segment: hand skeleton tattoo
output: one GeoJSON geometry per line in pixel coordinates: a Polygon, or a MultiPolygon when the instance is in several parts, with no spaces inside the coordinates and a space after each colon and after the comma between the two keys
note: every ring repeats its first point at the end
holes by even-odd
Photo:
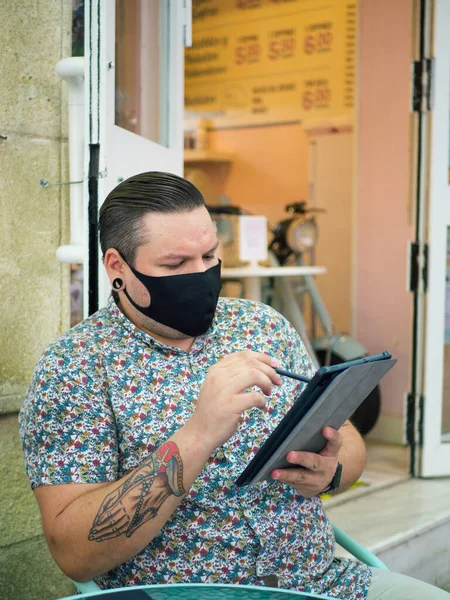
{"type": "Polygon", "coordinates": [[[114,538],[124,534],[129,538],[142,525],[156,516],[161,505],[170,495],[179,497],[185,493],[183,485],[183,464],[177,445],[172,442],[166,442],[149,457],[116,489],[108,494],[104,499],[95,518],[88,537],[90,541],[100,542],[114,538]]]}

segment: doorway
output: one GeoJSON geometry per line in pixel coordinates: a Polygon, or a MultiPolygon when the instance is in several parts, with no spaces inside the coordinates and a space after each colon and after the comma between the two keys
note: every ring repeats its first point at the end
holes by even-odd
{"type": "MultiPolygon", "coordinates": [[[[197,179],[218,195],[254,214],[264,214],[273,225],[286,218],[285,205],[303,200],[313,207],[326,209],[325,213],[317,215],[319,234],[315,255],[316,264],[326,267],[328,273],[315,279],[337,330],[352,334],[373,354],[389,348],[396,357],[400,353],[401,378],[392,375],[383,384],[383,418],[375,436],[368,434],[368,444],[374,449],[369,461],[386,466],[387,449],[392,448],[392,463],[403,478],[409,473],[404,434],[404,403],[409,386],[412,309],[411,293],[401,288],[401,304],[390,318],[395,325],[393,333],[388,327],[379,335],[385,320],[382,308],[373,305],[373,292],[383,297],[383,276],[374,268],[378,246],[372,227],[374,221],[385,244],[393,245],[402,258],[396,259],[392,276],[397,290],[405,282],[407,267],[406,243],[414,231],[406,210],[408,193],[409,157],[407,151],[402,158],[404,170],[391,179],[399,192],[404,177],[404,206],[396,208],[389,222],[395,232],[401,222],[401,238],[391,242],[386,231],[386,217],[391,199],[383,197],[384,207],[377,212],[378,197],[361,204],[374,180],[369,170],[373,157],[373,143],[381,146],[376,124],[369,131],[372,89],[362,88],[357,77],[356,63],[369,74],[376,60],[377,36],[388,27],[393,36],[392,45],[379,60],[389,60],[389,52],[402,52],[405,76],[401,83],[401,97],[393,110],[392,121],[403,111],[401,131],[394,141],[396,146],[408,148],[409,115],[402,104],[408,105],[411,42],[409,31],[400,41],[393,29],[413,16],[408,3],[394,9],[381,1],[374,7],[365,1],[337,3],[331,8],[314,3],[314,11],[306,16],[295,12],[301,3],[290,3],[289,9],[277,7],[264,24],[258,25],[258,18],[268,17],[263,2],[253,2],[251,7],[231,9],[231,3],[215,2],[215,15],[193,14],[193,48],[185,54],[185,112],[186,154],[185,173],[196,173],[197,179]],[[334,72],[339,74],[346,85],[341,106],[325,101],[339,92],[326,71],[335,52],[334,72]],[[198,127],[207,129],[209,159],[203,147],[195,162],[195,143],[198,127]],[[362,162],[359,152],[362,134],[363,149],[372,147],[362,181],[360,174],[362,162]],[[286,56],[270,60],[270,43],[275,40],[286,56]],[[291,65],[290,82],[281,80],[287,65],[291,65]],[[311,115],[308,101],[312,95],[318,99],[311,115]],[[233,94],[225,94],[224,86],[233,87],[233,94]],[[365,110],[361,109],[361,94],[366,102],[365,110]],[[282,101],[280,86],[287,87],[282,101]],[[202,69],[208,76],[202,85],[202,69]],[[371,292],[364,292],[367,279],[371,292]],[[300,96],[295,99],[295,82],[300,96]],[[265,82],[259,79],[263,67],[265,82]],[[314,92],[316,83],[322,92],[314,92]],[[292,69],[299,70],[292,78],[292,69]]],[[[401,66],[396,64],[391,76],[394,84],[401,66]]],[[[383,154],[381,150],[377,169],[383,169],[383,154]]],[[[389,265],[389,254],[382,259],[389,265]]]]}

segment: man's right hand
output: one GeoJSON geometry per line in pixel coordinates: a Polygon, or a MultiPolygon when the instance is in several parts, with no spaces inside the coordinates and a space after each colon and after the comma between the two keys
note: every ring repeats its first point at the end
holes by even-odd
{"type": "Polygon", "coordinates": [[[198,400],[194,414],[190,421],[204,437],[205,442],[215,449],[227,441],[236,431],[243,412],[253,407],[263,409],[266,405],[266,399],[263,394],[270,396],[273,385],[281,385],[281,377],[275,372],[276,361],[266,354],[247,351],[242,351],[228,355],[210,368],[198,400]],[[264,393],[256,391],[244,391],[256,386],[264,393]]]}

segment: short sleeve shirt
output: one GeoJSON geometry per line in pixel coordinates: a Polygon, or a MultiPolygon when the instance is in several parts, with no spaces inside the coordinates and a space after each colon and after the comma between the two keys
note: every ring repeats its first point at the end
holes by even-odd
{"type": "MultiPolygon", "coordinates": [[[[313,368],[300,336],[281,315],[264,304],[238,299],[220,298],[213,324],[206,334],[196,338],[189,352],[165,345],[134,326],[110,297],[108,305],[69,331],[49,346],[39,361],[20,415],[20,429],[27,473],[33,488],[42,485],[111,482],[116,481],[135,468],[190,418],[210,367],[229,353],[246,350],[264,352],[277,359],[281,367],[311,377],[313,368]]],[[[366,597],[371,575],[369,567],[348,559],[334,557],[334,536],[320,498],[304,498],[288,485],[272,480],[241,488],[235,485],[236,479],[289,408],[304,384],[284,378],[281,386],[273,389],[265,410],[252,409],[246,412],[236,433],[214,452],[165,526],[141,552],[95,580],[102,588],[159,583],[223,583],[263,585],[263,577],[276,574],[280,587],[353,600],[366,597]]]]}

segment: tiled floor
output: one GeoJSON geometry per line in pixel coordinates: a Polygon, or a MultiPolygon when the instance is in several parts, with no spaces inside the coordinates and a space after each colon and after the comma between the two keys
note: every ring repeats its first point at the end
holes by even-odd
{"type": "Polygon", "coordinates": [[[408,472],[409,448],[405,446],[391,445],[374,442],[366,442],[367,452],[367,468],[373,471],[388,473],[404,474],[408,472]]]}

